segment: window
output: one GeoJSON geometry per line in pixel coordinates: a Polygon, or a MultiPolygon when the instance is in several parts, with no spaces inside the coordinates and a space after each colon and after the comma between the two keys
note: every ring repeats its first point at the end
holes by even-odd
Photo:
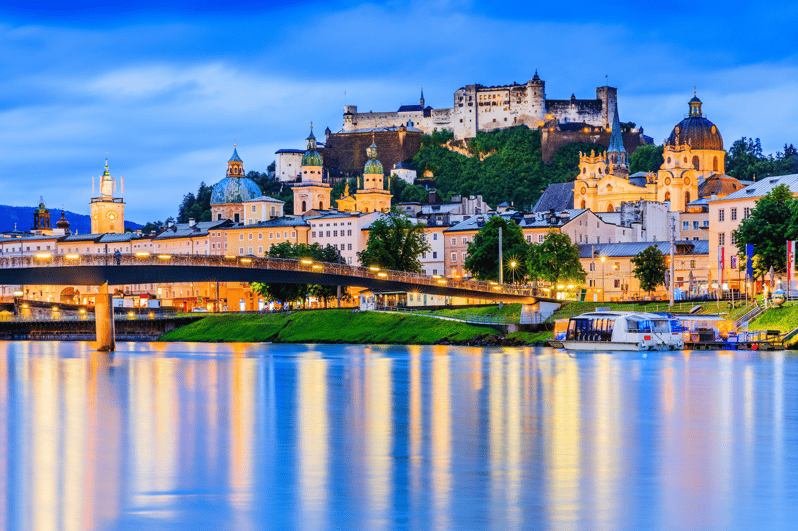
{"type": "Polygon", "coordinates": [[[731,232],[731,243],[732,245],[736,245],[737,241],[736,240],[736,234],[733,230],[733,232],[731,232]]]}
{"type": "Polygon", "coordinates": [[[462,261],[465,262],[467,255],[466,251],[465,253],[464,251],[462,254],[462,261]]]}
{"type": "Polygon", "coordinates": [[[245,248],[241,247],[239,249],[239,254],[242,255],[244,254],[244,249],[245,248]]]}
{"type": "Polygon", "coordinates": [[[697,260],[693,259],[691,260],[690,261],[690,269],[695,269],[696,267],[696,261],[697,260]]]}
{"type": "Polygon", "coordinates": [[[294,238],[296,237],[296,231],[292,231],[291,233],[291,237],[294,238]]]}
{"type": "Polygon", "coordinates": [[[595,264],[594,262],[590,262],[589,265],[589,270],[590,272],[594,272],[595,270],[595,264]]]}
{"type": "Polygon", "coordinates": [[[252,205],[251,207],[251,211],[252,213],[256,213],[256,205],[252,205]]]}
{"type": "Polygon", "coordinates": [[[456,246],[457,245],[456,241],[456,237],[452,237],[451,240],[451,244],[452,246],[456,246]]]}
{"type": "Polygon", "coordinates": [[[538,237],[538,242],[541,243],[544,241],[545,237],[543,234],[539,234],[538,237]]]}
{"type": "Polygon", "coordinates": [[[455,252],[451,253],[451,260],[452,262],[456,262],[457,260],[457,253],[453,253],[455,252]]]}
{"type": "Polygon", "coordinates": [[[737,220],[737,208],[731,208],[730,213],[732,222],[733,221],[737,220]]]}
{"type": "Polygon", "coordinates": [[[433,269],[432,272],[433,275],[437,275],[437,269],[433,269]]]}
{"type": "Polygon", "coordinates": [[[258,246],[258,254],[262,254],[263,253],[263,249],[262,246],[258,246]]]}
{"type": "Polygon", "coordinates": [[[750,209],[749,207],[745,207],[743,210],[743,219],[748,219],[750,216],[750,209]]]}
{"type": "Polygon", "coordinates": [[[433,240],[437,240],[437,233],[433,233],[433,240]]]}
{"type": "Polygon", "coordinates": [[[718,220],[719,222],[723,222],[725,219],[725,210],[723,209],[719,209],[718,212],[718,220]]]}
{"type": "Polygon", "coordinates": [[[336,230],[334,231],[333,232],[333,237],[337,237],[338,235],[338,231],[336,230]]]}
{"type": "Polygon", "coordinates": [[[693,223],[693,230],[698,230],[699,228],[699,222],[698,220],[694,220],[693,223]]]}
{"type": "Polygon", "coordinates": [[[689,230],[690,223],[688,222],[690,221],[683,221],[682,224],[682,230],[689,230]]]}
{"type": "Polygon", "coordinates": [[[352,245],[351,243],[349,244],[348,245],[347,249],[351,251],[352,249],[352,245]]]}
{"type": "Polygon", "coordinates": [[[725,234],[724,232],[720,232],[718,235],[718,244],[721,246],[725,245],[725,234]]]}
{"type": "Polygon", "coordinates": [[[709,226],[709,222],[708,220],[704,220],[702,224],[703,229],[704,228],[708,228],[709,226]]]}
{"type": "MultiPolygon", "coordinates": [[[[288,231],[285,231],[284,234],[284,238],[287,239],[288,239],[288,231]]],[[[328,235],[329,237],[329,234],[328,235]]]]}
{"type": "Polygon", "coordinates": [[[620,279],[616,279],[618,278],[614,279],[614,287],[616,288],[620,288],[620,279]]]}
{"type": "Polygon", "coordinates": [[[462,236],[462,244],[465,245],[468,243],[468,238],[464,236],[463,238],[462,236]]]}
{"type": "Polygon", "coordinates": [[[531,243],[531,235],[527,235],[526,240],[527,238],[527,241],[531,243]]]}
{"type": "Polygon", "coordinates": [[[432,253],[432,257],[433,259],[437,259],[437,251],[433,251],[432,253]]]}
{"type": "Polygon", "coordinates": [[[252,240],[253,239],[253,235],[254,234],[250,233],[248,235],[248,240],[252,240]]]}
{"type": "Polygon", "coordinates": [[[263,239],[263,233],[258,233],[258,239],[261,240],[263,239]]]}
{"type": "MultiPolygon", "coordinates": [[[[269,239],[274,239],[274,234],[275,233],[271,232],[269,234],[269,239]]],[[[315,238],[315,234],[314,232],[314,236],[315,238]]]]}
{"type": "Polygon", "coordinates": [[[248,249],[248,254],[252,254],[253,252],[253,248],[254,247],[250,246],[246,249],[248,249]]]}
{"type": "Polygon", "coordinates": [[[594,279],[590,279],[589,282],[589,287],[595,287],[596,285],[596,280],[594,279]]]}
{"type": "Polygon", "coordinates": [[[352,230],[348,230],[347,232],[347,236],[352,236],[352,230]]]}
{"type": "Polygon", "coordinates": [[[239,240],[242,241],[244,240],[244,236],[242,232],[240,235],[239,233],[239,240]]]}

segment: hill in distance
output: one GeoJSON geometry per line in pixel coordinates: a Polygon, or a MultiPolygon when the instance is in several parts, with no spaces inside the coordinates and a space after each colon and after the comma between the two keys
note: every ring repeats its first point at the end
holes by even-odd
{"type": "MultiPolygon", "coordinates": [[[[4,232],[14,230],[16,224],[17,230],[30,230],[33,225],[33,213],[36,207],[26,206],[19,207],[15,206],[0,205],[0,232],[4,232]]],[[[86,234],[91,232],[91,220],[89,215],[84,215],[66,211],[65,216],[70,223],[70,229],[71,233],[86,234]]],[[[50,212],[51,226],[54,227],[57,221],[61,216],[61,209],[56,209],[52,208],[50,212]]],[[[129,221],[125,221],[125,227],[135,230],[141,228],[142,225],[129,221]]]]}

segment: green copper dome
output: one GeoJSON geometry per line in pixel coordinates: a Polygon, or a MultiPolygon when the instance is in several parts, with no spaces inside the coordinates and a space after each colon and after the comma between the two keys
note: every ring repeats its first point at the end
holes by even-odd
{"type": "Polygon", "coordinates": [[[312,125],[309,137],[307,139],[306,151],[302,157],[301,166],[322,166],[323,164],[322,158],[316,149],[316,139],[312,131],[312,125]]]}
{"type": "Polygon", "coordinates": [[[376,145],[373,141],[371,145],[368,149],[368,154],[370,158],[366,163],[363,172],[365,174],[384,174],[383,166],[379,160],[377,160],[377,149],[376,145]]]}

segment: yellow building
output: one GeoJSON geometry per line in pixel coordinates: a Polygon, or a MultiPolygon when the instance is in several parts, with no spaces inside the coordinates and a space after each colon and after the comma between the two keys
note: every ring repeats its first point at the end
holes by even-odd
{"type": "Polygon", "coordinates": [[[286,242],[294,244],[307,244],[310,225],[304,218],[298,216],[277,218],[262,222],[247,225],[239,224],[224,228],[222,232],[225,238],[225,254],[231,256],[239,256],[252,255],[262,257],[268,255],[270,248],[274,245],[286,242]]]}
{"type": "Polygon", "coordinates": [[[391,200],[392,196],[389,190],[385,190],[386,182],[384,178],[384,169],[377,157],[377,147],[374,140],[368,150],[369,159],[364,166],[363,174],[358,181],[359,187],[356,193],[349,194],[348,183],[342,197],[338,201],[338,209],[342,211],[367,213],[374,212],[388,212],[391,207],[391,200]]]}
{"type": "Polygon", "coordinates": [[[306,151],[302,158],[300,176],[301,182],[296,183],[293,188],[294,200],[294,214],[302,215],[311,210],[329,210],[330,206],[331,186],[323,180],[323,160],[316,148],[316,139],[312,131],[307,139],[306,151]]]}
{"type": "Polygon", "coordinates": [[[263,195],[258,184],[246,177],[242,161],[237,152],[237,147],[234,146],[234,153],[228,161],[226,176],[214,186],[211,195],[211,202],[212,220],[219,221],[229,219],[236,223],[244,222],[246,215],[244,202],[255,200],[263,195]]]}
{"type": "MultiPolygon", "coordinates": [[[[100,181],[100,195],[91,199],[90,207],[91,223],[91,231],[93,234],[116,233],[124,233],[124,203],[121,197],[114,197],[116,190],[116,180],[110,176],[107,158],[105,168],[100,181]]],[[[123,193],[123,182],[122,180],[120,193],[123,193]]]]}

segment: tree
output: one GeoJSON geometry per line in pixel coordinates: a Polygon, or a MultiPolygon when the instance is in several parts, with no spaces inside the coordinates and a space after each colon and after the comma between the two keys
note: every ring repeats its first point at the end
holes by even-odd
{"type": "MultiPolygon", "coordinates": [[[[250,284],[254,290],[265,297],[291,305],[298,301],[302,301],[311,295],[323,300],[326,306],[329,299],[336,295],[337,286],[325,286],[302,284],[276,283],[266,283],[254,282],[250,284]]],[[[338,261],[338,251],[331,246],[321,247],[318,243],[311,245],[300,243],[282,242],[272,246],[269,250],[268,256],[275,258],[298,259],[308,259],[319,262],[334,263],[338,261]]]]}
{"type": "Polygon", "coordinates": [[[530,246],[527,258],[527,268],[532,279],[538,279],[550,282],[556,286],[559,282],[568,280],[579,283],[585,282],[586,274],[579,258],[578,246],[572,243],[568,235],[557,232],[549,232],[545,237],[543,242],[539,244],[534,244],[530,246]]]}
{"type": "Polygon", "coordinates": [[[650,293],[658,286],[664,284],[665,280],[665,273],[667,269],[665,257],[661,251],[655,246],[651,245],[631,259],[631,263],[634,265],[633,272],[634,276],[639,280],[641,289],[650,293]]]}
{"type": "Polygon", "coordinates": [[[655,172],[659,170],[664,161],[663,156],[663,146],[659,145],[649,144],[648,145],[640,146],[631,154],[630,161],[630,173],[645,172],[655,172]]]}
{"type": "Polygon", "coordinates": [[[371,225],[365,250],[358,252],[358,258],[361,264],[366,267],[373,266],[395,271],[422,272],[423,270],[419,257],[431,248],[425,238],[423,225],[415,224],[407,216],[392,210],[390,213],[379,218],[371,225]]]}
{"type": "MultiPolygon", "coordinates": [[[[500,216],[492,216],[476,234],[473,241],[468,246],[465,267],[474,277],[480,280],[499,280],[499,228],[502,228],[502,249],[503,257],[526,257],[528,244],[524,239],[521,229],[514,221],[506,219],[500,216]]],[[[516,271],[516,278],[525,276],[525,271],[520,269],[516,271]]]]}
{"type": "Polygon", "coordinates": [[[754,244],[754,255],[760,257],[762,268],[766,271],[773,267],[776,272],[785,272],[786,262],[786,241],[798,239],[798,201],[793,196],[788,186],[780,184],[758,200],[754,208],[747,219],[743,219],[738,228],[734,233],[737,248],[744,251],[747,244],[754,244]]]}

